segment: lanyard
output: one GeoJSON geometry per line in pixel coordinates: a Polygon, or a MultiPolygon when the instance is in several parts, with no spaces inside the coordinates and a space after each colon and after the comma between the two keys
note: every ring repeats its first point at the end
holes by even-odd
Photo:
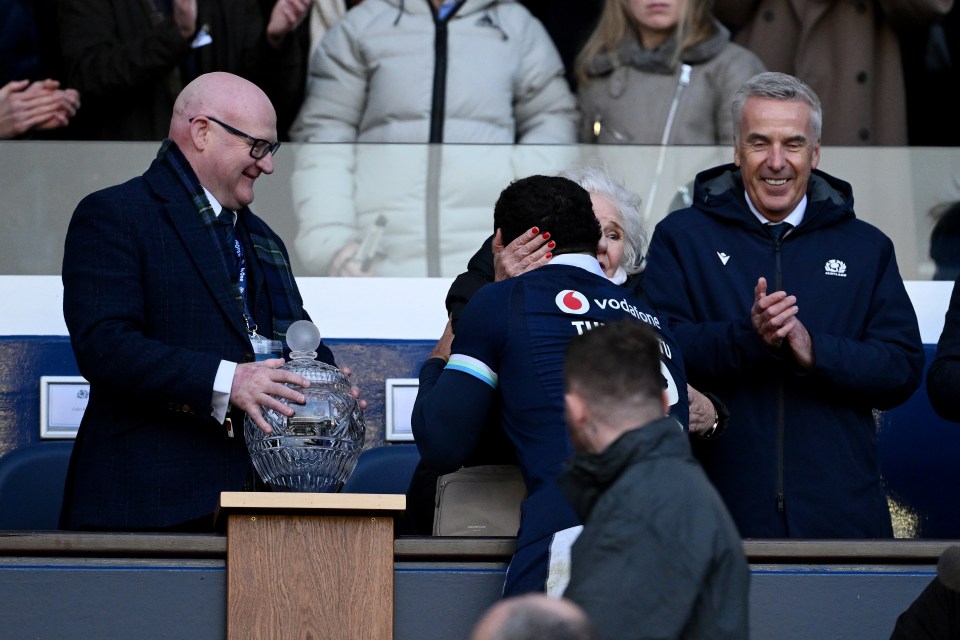
{"type": "Polygon", "coordinates": [[[256,335],[257,330],[257,326],[249,309],[247,285],[247,264],[244,251],[241,243],[235,232],[232,236],[233,244],[233,254],[236,262],[237,274],[237,278],[236,285],[242,301],[244,322],[249,335],[256,335]]]}
{"type": "Polygon", "coordinates": [[[234,262],[230,276],[241,298],[244,322],[255,356],[258,361],[282,356],[282,343],[262,337],[257,332],[258,327],[249,307],[248,294],[247,263],[242,243],[231,220],[230,226],[226,227],[227,237],[227,248],[232,244],[232,255],[234,262]]]}

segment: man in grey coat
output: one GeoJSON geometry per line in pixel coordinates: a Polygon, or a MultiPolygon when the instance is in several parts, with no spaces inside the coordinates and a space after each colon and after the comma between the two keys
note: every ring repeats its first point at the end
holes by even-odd
{"type": "Polygon", "coordinates": [[[659,364],[660,345],[653,331],[636,323],[610,323],[572,339],[567,349],[564,368],[566,417],[572,443],[578,452],[558,483],[585,526],[572,549],[570,581],[563,595],[581,607],[591,620],[598,640],[624,640],[646,638],[720,639],[741,640],[748,637],[749,571],[738,532],[722,501],[692,455],[687,435],[673,418],[666,416],[665,392],[659,364]]]}

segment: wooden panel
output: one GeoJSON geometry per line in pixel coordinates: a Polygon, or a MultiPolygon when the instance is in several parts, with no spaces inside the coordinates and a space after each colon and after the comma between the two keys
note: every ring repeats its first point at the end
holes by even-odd
{"type": "MultiPolygon", "coordinates": [[[[78,556],[109,557],[126,556],[180,558],[223,558],[226,553],[226,537],[218,534],[168,534],[0,531],[0,556],[78,556]]],[[[947,547],[958,544],[958,540],[752,540],[744,540],[743,546],[749,561],[755,563],[842,563],[853,562],[867,564],[935,563],[947,547]]],[[[393,541],[392,546],[396,561],[509,561],[515,549],[515,538],[402,537],[393,541]]]]}
{"type": "Polygon", "coordinates": [[[393,521],[390,517],[340,515],[238,515],[229,515],[227,540],[228,592],[227,632],[229,640],[257,639],[391,640],[393,633],[393,521]]]}
{"type": "Polygon", "coordinates": [[[357,511],[404,511],[406,499],[404,495],[394,494],[356,494],[322,493],[272,492],[221,492],[220,509],[230,511],[237,509],[276,510],[311,510],[316,509],[357,511]]]}

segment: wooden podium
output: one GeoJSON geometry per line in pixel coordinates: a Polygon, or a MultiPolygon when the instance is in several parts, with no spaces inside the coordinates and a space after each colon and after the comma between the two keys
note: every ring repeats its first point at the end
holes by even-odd
{"type": "Polygon", "coordinates": [[[227,639],[258,639],[391,640],[393,635],[394,517],[405,509],[404,495],[225,492],[221,494],[219,517],[227,517],[227,639]]]}

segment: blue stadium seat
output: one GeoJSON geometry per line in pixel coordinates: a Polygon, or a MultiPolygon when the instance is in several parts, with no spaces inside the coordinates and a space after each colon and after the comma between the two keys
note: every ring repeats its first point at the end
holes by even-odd
{"type": "Polygon", "coordinates": [[[879,420],[878,443],[883,481],[889,495],[917,516],[919,531],[917,537],[931,539],[960,539],[960,510],[957,506],[956,488],[960,485],[960,473],[957,462],[960,457],[960,425],[942,419],[934,412],[927,395],[925,380],[927,370],[935,355],[936,345],[924,345],[925,355],[924,377],[920,388],[902,405],[882,413],[879,420]]]}
{"type": "Polygon", "coordinates": [[[0,457],[0,530],[57,530],[64,491],[64,482],[73,445],[73,440],[31,443],[17,448],[0,457]]]}
{"type": "Polygon", "coordinates": [[[343,487],[342,493],[401,494],[405,494],[416,466],[419,460],[419,454],[415,444],[400,444],[379,446],[364,451],[359,458],[356,468],[343,487]]]}

